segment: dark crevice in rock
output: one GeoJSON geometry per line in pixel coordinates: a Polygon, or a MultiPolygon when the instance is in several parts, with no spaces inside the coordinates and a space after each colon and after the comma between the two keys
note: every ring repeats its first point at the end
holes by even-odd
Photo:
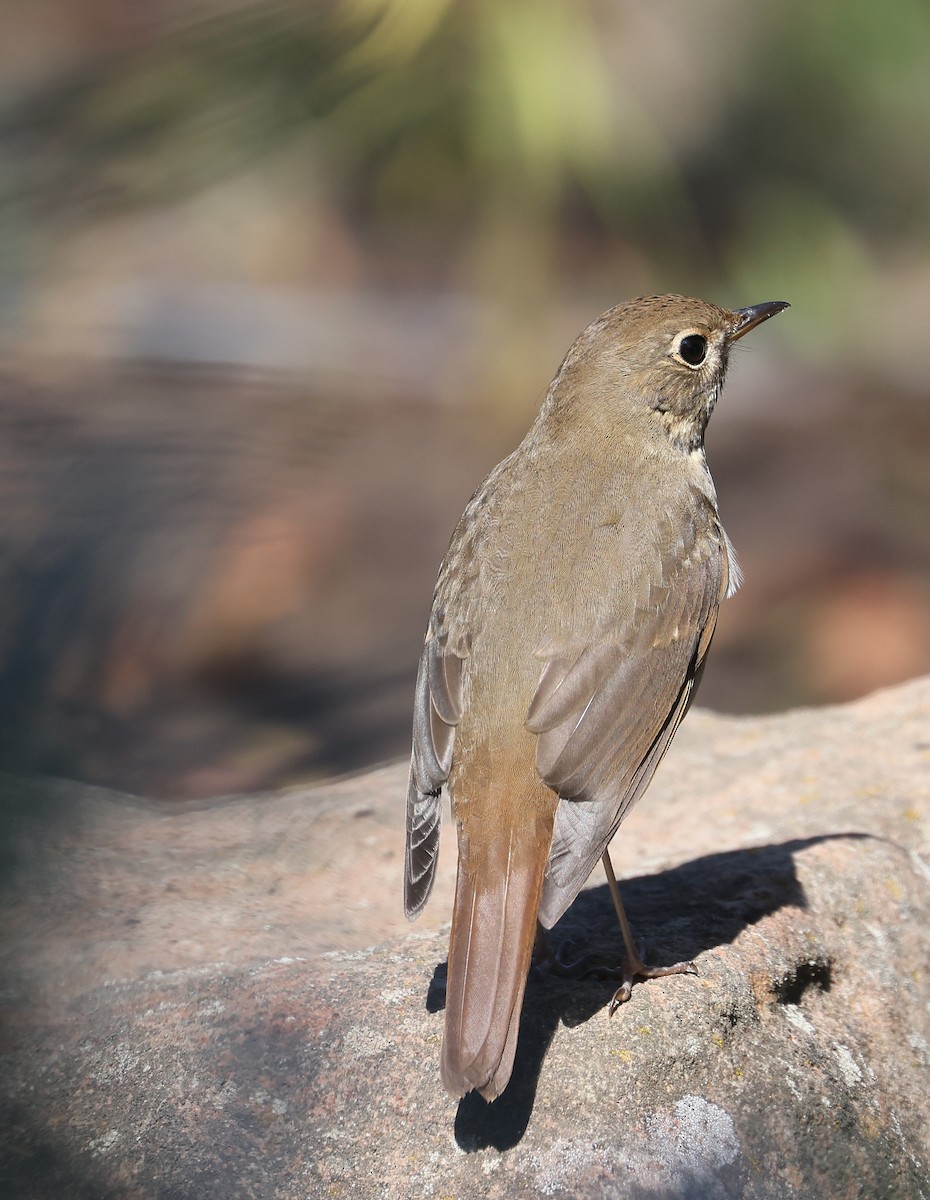
{"type": "Polygon", "coordinates": [[[816,989],[820,992],[829,992],[832,984],[832,962],[828,959],[817,959],[801,963],[792,971],[779,980],[775,981],[773,990],[778,1004],[800,1005],[806,993],[812,988],[816,989]]]}

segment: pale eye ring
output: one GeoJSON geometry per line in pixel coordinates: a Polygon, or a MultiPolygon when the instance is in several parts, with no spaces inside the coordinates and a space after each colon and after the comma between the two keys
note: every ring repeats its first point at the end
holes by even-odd
{"type": "Polygon", "coordinates": [[[708,346],[707,340],[702,334],[692,333],[684,336],[680,339],[677,349],[678,356],[688,365],[694,367],[700,366],[706,358],[708,346]]]}

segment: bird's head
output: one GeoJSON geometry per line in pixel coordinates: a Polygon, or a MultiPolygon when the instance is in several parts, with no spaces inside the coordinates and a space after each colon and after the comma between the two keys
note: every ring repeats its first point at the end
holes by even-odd
{"type": "Polygon", "coordinates": [[[589,325],[574,342],[552,384],[543,413],[548,412],[560,422],[573,418],[586,424],[606,422],[648,419],[664,429],[672,441],[687,451],[699,447],[722,385],[732,345],[750,330],[789,306],[785,301],[766,302],[731,311],[703,301],[673,295],[638,298],[612,308],[589,325]]]}

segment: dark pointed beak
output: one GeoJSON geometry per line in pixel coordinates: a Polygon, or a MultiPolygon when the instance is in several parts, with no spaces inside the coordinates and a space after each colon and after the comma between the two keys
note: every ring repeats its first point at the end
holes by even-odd
{"type": "Polygon", "coordinates": [[[732,343],[754,328],[771,317],[790,307],[789,303],[784,301],[772,301],[757,304],[749,307],[733,310],[736,321],[730,331],[728,340],[732,343]]]}

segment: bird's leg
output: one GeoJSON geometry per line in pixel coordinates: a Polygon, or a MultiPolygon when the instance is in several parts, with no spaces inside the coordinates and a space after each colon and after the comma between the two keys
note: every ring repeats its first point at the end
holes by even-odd
{"type": "Polygon", "coordinates": [[[604,952],[592,952],[573,959],[569,957],[570,942],[563,943],[557,950],[553,950],[542,927],[538,925],[532,963],[537,970],[554,974],[564,978],[576,978],[621,979],[621,984],[610,1001],[609,1014],[613,1015],[618,1006],[630,998],[633,982],[637,978],[652,978],[684,973],[697,974],[694,962],[684,961],[665,967],[650,967],[643,960],[643,949],[634,942],[608,851],[605,849],[602,860],[625,947],[625,957],[621,967],[606,961],[604,952]]]}
{"type": "Polygon", "coordinates": [[[619,888],[608,851],[605,847],[602,860],[615,909],[621,929],[626,953],[626,960],[621,978],[621,985],[614,994],[609,1007],[609,1015],[613,1015],[619,1005],[630,999],[634,978],[652,978],[684,973],[697,974],[697,968],[692,961],[684,961],[665,967],[650,967],[645,964],[642,957],[642,949],[634,943],[632,935],[622,902],[619,888]]]}

